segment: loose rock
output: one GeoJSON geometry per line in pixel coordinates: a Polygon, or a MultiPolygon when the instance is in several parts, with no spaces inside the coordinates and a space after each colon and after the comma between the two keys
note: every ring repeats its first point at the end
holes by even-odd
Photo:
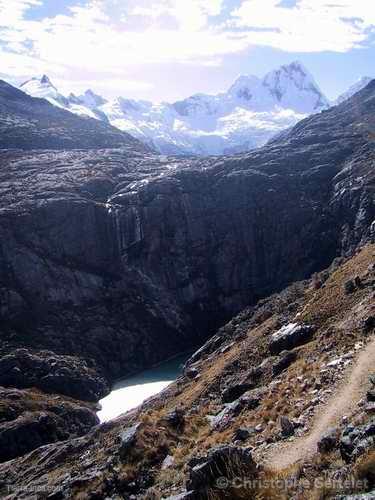
{"type": "Polygon", "coordinates": [[[283,327],[272,335],[269,347],[271,354],[276,355],[285,350],[289,351],[290,350],[305,343],[309,342],[312,338],[315,331],[315,327],[311,325],[300,324],[296,323],[292,323],[283,327]]]}
{"type": "Polygon", "coordinates": [[[141,423],[138,423],[123,431],[120,435],[120,457],[123,459],[127,458],[129,452],[135,443],[137,438],[137,434],[141,423]]]}
{"type": "Polygon", "coordinates": [[[336,428],[329,428],[320,439],[317,444],[318,451],[321,453],[328,453],[332,451],[338,447],[339,441],[339,430],[336,428]]]}

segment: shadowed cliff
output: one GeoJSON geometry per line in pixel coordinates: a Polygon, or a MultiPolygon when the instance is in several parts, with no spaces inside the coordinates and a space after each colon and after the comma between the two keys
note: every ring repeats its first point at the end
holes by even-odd
{"type": "Polygon", "coordinates": [[[374,141],[372,135],[375,105],[375,85],[373,81],[369,86],[344,104],[304,120],[282,138],[261,149],[239,156],[196,160],[168,158],[132,149],[106,149],[91,151],[1,151],[0,156],[0,234],[0,293],[3,352],[18,347],[46,348],[62,354],[72,354],[93,360],[108,377],[117,377],[203,341],[221,324],[245,306],[328,265],[333,258],[353,248],[367,235],[374,216],[374,141]]]}

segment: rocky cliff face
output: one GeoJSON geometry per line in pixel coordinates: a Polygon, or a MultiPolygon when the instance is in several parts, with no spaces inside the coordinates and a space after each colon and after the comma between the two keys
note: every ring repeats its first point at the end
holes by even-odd
{"type": "MultiPolygon", "coordinates": [[[[0,150],[0,319],[2,356],[10,356],[0,371],[0,384],[21,389],[30,388],[30,379],[19,375],[23,347],[30,352],[30,373],[40,372],[41,381],[33,381],[33,387],[80,399],[94,400],[107,391],[105,379],[112,380],[205,340],[223,323],[244,307],[296,280],[302,279],[327,265],[338,255],[352,250],[369,236],[374,217],[374,138],[375,84],[370,86],[346,103],[301,122],[290,132],[268,146],[245,155],[202,160],[180,159],[158,156],[130,144],[119,149],[34,151],[0,150]]],[[[3,145],[10,148],[17,140],[19,129],[10,127],[8,135],[2,136],[3,145]]],[[[39,139],[46,132],[35,127],[39,139]]]]}
{"type": "Polygon", "coordinates": [[[182,160],[119,150],[26,153],[1,151],[1,249],[1,319],[7,342],[49,349],[95,359],[108,375],[118,376],[206,338],[225,320],[250,303],[327,265],[338,254],[347,251],[367,235],[374,216],[373,183],[374,178],[373,113],[375,106],[375,85],[371,85],[357,97],[333,109],[303,121],[282,139],[249,154],[220,159],[182,160]]]}

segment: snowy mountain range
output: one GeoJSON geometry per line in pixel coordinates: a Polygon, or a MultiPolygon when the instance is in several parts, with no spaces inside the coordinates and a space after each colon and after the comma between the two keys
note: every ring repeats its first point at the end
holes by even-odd
{"type": "Polygon", "coordinates": [[[31,79],[21,85],[20,89],[33,96],[45,98],[53,104],[77,114],[103,120],[141,140],[163,154],[182,154],[205,155],[230,154],[245,151],[263,145],[274,136],[293,125],[310,114],[316,113],[348,98],[368,84],[371,78],[365,77],[352,87],[334,103],[330,103],[306,68],[298,61],[270,72],[261,79],[255,76],[240,76],[227,91],[216,95],[198,94],[177,102],[155,104],[149,101],[126,99],[122,97],[109,101],[89,90],[82,95],[77,96],[72,93],[66,96],[60,93],[47,76],[31,79]]]}

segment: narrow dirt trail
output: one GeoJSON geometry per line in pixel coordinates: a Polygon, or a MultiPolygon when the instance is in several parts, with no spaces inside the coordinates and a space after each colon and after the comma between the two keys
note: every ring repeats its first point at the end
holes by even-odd
{"type": "Polygon", "coordinates": [[[309,434],[300,438],[277,447],[266,457],[265,465],[275,470],[281,470],[301,460],[305,460],[315,453],[317,449],[317,443],[328,427],[334,426],[344,415],[349,414],[356,407],[359,400],[364,396],[368,383],[368,376],[375,371],[375,339],[361,351],[341,383],[337,391],[326,404],[319,409],[313,420],[312,428],[309,434]]]}

